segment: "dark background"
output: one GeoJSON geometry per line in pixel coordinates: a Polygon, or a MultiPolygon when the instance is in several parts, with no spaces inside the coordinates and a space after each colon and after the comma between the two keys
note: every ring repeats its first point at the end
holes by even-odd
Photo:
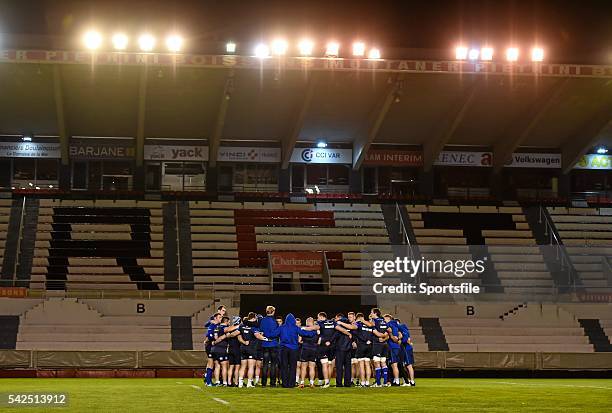
{"type": "Polygon", "coordinates": [[[224,41],[231,39],[240,42],[252,42],[280,35],[293,39],[308,34],[323,43],[332,36],[345,43],[357,38],[379,45],[383,50],[391,48],[422,48],[451,49],[462,37],[467,44],[489,42],[500,50],[513,42],[527,49],[536,42],[544,46],[552,60],[573,62],[590,61],[601,63],[612,63],[612,1],[576,0],[572,1],[532,0],[422,1],[348,0],[195,0],[173,1],[148,0],[0,0],[0,33],[60,36],[78,36],[85,28],[93,26],[102,31],[124,30],[138,32],[146,29],[162,33],[175,29],[180,31],[190,43],[224,41]]]}

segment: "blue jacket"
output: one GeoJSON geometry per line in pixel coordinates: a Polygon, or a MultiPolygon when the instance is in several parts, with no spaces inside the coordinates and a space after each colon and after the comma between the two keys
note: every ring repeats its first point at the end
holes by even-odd
{"type": "Polygon", "coordinates": [[[297,326],[295,318],[290,312],[286,317],[283,325],[279,329],[280,335],[279,333],[281,347],[285,347],[295,351],[299,348],[298,343],[298,336],[312,337],[317,335],[315,331],[306,331],[297,326]]]}
{"type": "Polygon", "coordinates": [[[272,316],[267,316],[262,318],[260,322],[259,329],[265,337],[270,339],[270,341],[262,341],[262,348],[274,348],[278,347],[278,341],[273,339],[279,336],[279,332],[278,331],[279,327],[274,317],[272,316]]]}

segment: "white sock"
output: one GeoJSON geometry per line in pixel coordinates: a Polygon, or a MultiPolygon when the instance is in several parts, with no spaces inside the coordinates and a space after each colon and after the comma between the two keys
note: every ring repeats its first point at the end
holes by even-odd
{"type": "Polygon", "coordinates": [[[243,383],[243,378],[239,378],[239,386],[242,387],[244,382],[243,383]]]}
{"type": "Polygon", "coordinates": [[[330,380],[329,379],[325,379],[324,383],[327,384],[329,384],[330,380]]]}
{"type": "Polygon", "coordinates": [[[321,379],[317,379],[317,385],[319,385],[319,387],[322,383],[321,379]]]}
{"type": "Polygon", "coordinates": [[[257,384],[259,380],[259,376],[255,376],[254,382],[255,386],[257,384]]]}
{"type": "Polygon", "coordinates": [[[394,378],[393,383],[396,384],[400,384],[400,382],[399,378],[394,378]]]}
{"type": "Polygon", "coordinates": [[[299,383],[303,385],[304,384],[304,380],[300,380],[299,383]]]}

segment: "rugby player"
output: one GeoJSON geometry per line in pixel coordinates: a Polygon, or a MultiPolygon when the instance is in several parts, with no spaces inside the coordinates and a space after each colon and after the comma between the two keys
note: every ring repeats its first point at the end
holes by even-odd
{"type": "Polygon", "coordinates": [[[402,336],[401,344],[402,348],[401,359],[403,365],[408,373],[408,384],[415,387],[413,363],[414,365],[413,346],[412,341],[410,335],[409,329],[407,325],[402,323],[400,319],[396,319],[398,326],[400,332],[402,336]]]}
{"type": "Polygon", "coordinates": [[[258,340],[265,341],[267,340],[257,327],[257,317],[255,313],[250,312],[238,329],[237,339],[240,343],[241,363],[238,383],[238,387],[242,388],[244,384],[245,371],[247,374],[247,383],[246,387],[249,388],[255,387],[253,381],[255,372],[256,362],[260,355],[258,353],[258,340]]]}
{"type": "MultiPolygon", "coordinates": [[[[263,362],[261,378],[261,383],[262,387],[266,387],[267,384],[268,374],[270,379],[270,386],[275,387],[276,385],[279,355],[279,345],[278,340],[274,340],[266,341],[261,343],[263,354],[263,362]]],[[[274,336],[278,325],[275,319],[275,307],[271,306],[266,306],[266,316],[261,319],[259,329],[263,335],[269,338],[274,336]]]]}
{"type": "Polygon", "coordinates": [[[220,323],[223,317],[220,312],[216,312],[210,319],[206,324],[207,330],[204,343],[204,346],[207,357],[206,373],[204,379],[206,386],[213,386],[212,380],[213,376],[214,366],[215,365],[212,352],[212,344],[215,339],[214,334],[215,330],[220,323]]]}
{"type": "Polygon", "coordinates": [[[375,370],[375,383],[374,387],[379,387],[387,385],[388,375],[388,371],[386,363],[388,350],[387,342],[389,337],[388,330],[387,332],[388,327],[385,321],[381,316],[381,312],[379,308],[373,308],[370,313],[369,317],[372,324],[373,329],[372,331],[375,336],[372,346],[372,357],[375,370]]]}

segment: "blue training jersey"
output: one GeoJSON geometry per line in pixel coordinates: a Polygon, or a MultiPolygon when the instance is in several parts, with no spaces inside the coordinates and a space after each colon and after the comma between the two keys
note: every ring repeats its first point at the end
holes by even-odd
{"type": "MultiPolygon", "coordinates": [[[[399,327],[398,323],[394,320],[391,320],[387,325],[391,330],[391,335],[398,337],[399,337],[399,327]]],[[[394,349],[399,349],[400,347],[400,343],[398,343],[389,338],[388,342],[389,348],[394,349]]]]}
{"type": "MultiPolygon", "coordinates": [[[[374,320],[373,318],[374,326],[374,330],[375,330],[380,333],[387,333],[387,330],[388,326],[384,318],[375,318],[374,320]]],[[[378,337],[376,337],[376,341],[374,342],[380,342],[382,343],[388,341],[386,340],[382,340],[378,337]]]]}
{"type": "Polygon", "coordinates": [[[320,328],[319,332],[321,339],[321,343],[323,344],[327,341],[331,342],[335,331],[336,323],[334,320],[324,320],[320,321],[316,321],[320,328]]]}
{"type": "Polygon", "coordinates": [[[407,342],[410,338],[410,334],[409,329],[407,325],[402,323],[398,325],[399,330],[402,334],[402,343],[403,345],[411,347],[411,345],[407,342]]]}

